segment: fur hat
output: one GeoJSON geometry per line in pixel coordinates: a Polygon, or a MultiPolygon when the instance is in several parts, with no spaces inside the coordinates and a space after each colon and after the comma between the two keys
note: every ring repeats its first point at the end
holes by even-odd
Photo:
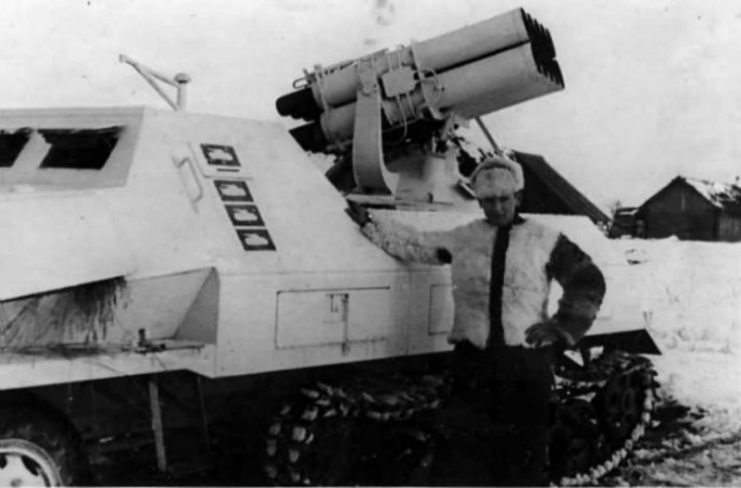
{"type": "Polygon", "coordinates": [[[480,199],[502,194],[509,191],[514,192],[521,191],[524,187],[524,178],[522,168],[519,164],[503,156],[491,156],[479,164],[471,174],[470,179],[476,198],[480,199]]]}

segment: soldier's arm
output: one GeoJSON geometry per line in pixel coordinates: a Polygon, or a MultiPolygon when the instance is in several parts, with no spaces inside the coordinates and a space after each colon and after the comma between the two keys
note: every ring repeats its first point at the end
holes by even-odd
{"type": "Polygon", "coordinates": [[[389,218],[376,214],[371,214],[371,218],[360,228],[363,234],[389,254],[403,261],[410,262],[419,262],[429,264],[446,264],[452,261],[451,247],[452,236],[450,232],[423,232],[389,218]]]}
{"type": "Polygon", "coordinates": [[[559,304],[558,310],[554,317],[560,334],[567,344],[574,345],[590,328],[598,312],[606,290],[604,277],[599,268],[593,263],[592,259],[575,244],[562,234],[559,238],[551,254],[547,269],[549,275],[557,281],[563,288],[563,294],[559,304]]]}

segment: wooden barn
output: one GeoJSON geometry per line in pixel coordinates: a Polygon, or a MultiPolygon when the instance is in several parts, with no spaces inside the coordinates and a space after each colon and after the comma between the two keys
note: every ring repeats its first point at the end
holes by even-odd
{"type": "Polygon", "coordinates": [[[543,156],[514,151],[515,159],[522,165],[525,181],[525,186],[521,210],[525,213],[537,213],[587,216],[599,227],[606,229],[610,220],[607,214],[605,213],[547,163],[543,156]]]}
{"type": "Polygon", "coordinates": [[[643,225],[645,238],[662,238],[674,235],[681,239],[690,240],[723,241],[741,241],[741,186],[678,176],[643,203],[636,213],[636,217],[643,225]]]}

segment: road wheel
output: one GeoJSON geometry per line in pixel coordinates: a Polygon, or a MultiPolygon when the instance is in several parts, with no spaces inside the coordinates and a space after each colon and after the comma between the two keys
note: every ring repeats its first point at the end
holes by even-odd
{"type": "Polygon", "coordinates": [[[70,486],[84,484],[88,479],[87,462],[84,456],[78,436],[70,424],[59,413],[34,406],[20,406],[0,409],[0,486],[70,486]]]}
{"type": "Polygon", "coordinates": [[[551,477],[556,480],[564,476],[571,476],[588,471],[593,466],[597,463],[604,444],[604,438],[600,428],[597,416],[589,402],[577,399],[572,399],[563,404],[556,407],[555,422],[549,431],[550,443],[549,448],[551,477]]]}
{"type": "Polygon", "coordinates": [[[598,413],[603,420],[608,437],[618,446],[629,438],[632,431],[638,424],[644,411],[644,407],[646,383],[651,379],[648,372],[640,370],[619,374],[611,379],[595,399],[598,413]]]}
{"type": "Polygon", "coordinates": [[[271,422],[266,440],[264,463],[264,473],[269,484],[282,485],[319,485],[326,486],[351,484],[352,468],[356,454],[353,449],[356,420],[348,417],[348,406],[339,398],[330,396],[318,389],[303,389],[296,399],[285,404],[271,422]]]}

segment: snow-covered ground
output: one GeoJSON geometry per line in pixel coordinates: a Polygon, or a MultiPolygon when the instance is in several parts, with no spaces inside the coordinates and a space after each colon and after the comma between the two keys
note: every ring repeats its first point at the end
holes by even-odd
{"type": "Polygon", "coordinates": [[[631,463],[613,481],[629,483],[687,486],[704,485],[741,485],[741,243],[715,243],[677,240],[670,238],[661,240],[627,239],[612,241],[634,265],[630,267],[631,284],[640,288],[643,293],[642,312],[650,323],[649,330],[663,352],[662,356],[652,357],[659,375],[660,393],[665,402],[674,401],[690,409],[684,417],[682,432],[665,435],[637,450],[631,463]],[[636,480],[625,479],[632,467],[636,480]]]}

